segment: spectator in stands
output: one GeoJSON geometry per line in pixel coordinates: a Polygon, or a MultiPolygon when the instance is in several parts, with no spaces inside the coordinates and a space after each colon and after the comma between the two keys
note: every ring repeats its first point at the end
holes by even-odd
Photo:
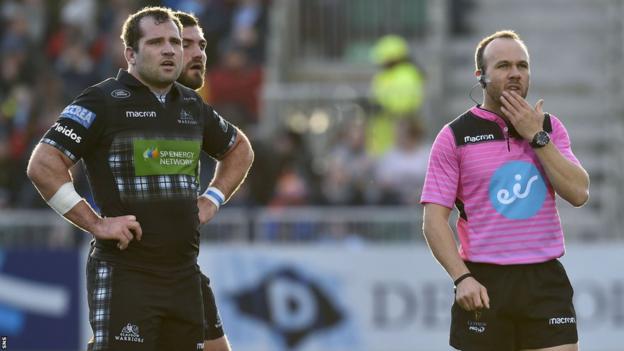
{"type": "Polygon", "coordinates": [[[401,37],[394,35],[389,35],[381,38],[374,46],[372,54],[375,63],[380,67],[380,71],[374,76],[371,85],[372,102],[379,110],[372,116],[369,122],[367,142],[370,151],[375,155],[379,155],[385,151],[391,146],[394,139],[394,123],[401,119],[420,119],[420,111],[424,97],[424,77],[418,67],[411,62],[409,54],[409,48],[407,42],[401,37]]]}
{"type": "Polygon", "coordinates": [[[234,41],[230,41],[223,48],[220,64],[209,72],[207,77],[208,83],[203,93],[215,108],[215,109],[228,116],[232,122],[245,131],[258,123],[259,110],[259,101],[263,76],[263,71],[261,66],[250,61],[246,49],[234,41]]]}
{"type": "Polygon", "coordinates": [[[369,154],[366,148],[366,125],[364,119],[354,119],[347,123],[338,137],[338,142],[329,153],[322,182],[322,191],[325,202],[330,205],[354,206],[367,204],[372,202],[377,187],[371,186],[375,161],[369,154]]]}
{"type": "Polygon", "coordinates": [[[557,259],[564,254],[564,237],[555,201],[556,194],[574,206],[582,206],[589,198],[589,176],[571,150],[568,133],[559,118],[543,113],[541,100],[533,107],[526,100],[530,83],[529,49],[514,31],[500,31],[482,39],[477,46],[475,56],[476,76],[483,89],[483,103],[472,108],[445,126],[438,135],[433,145],[421,201],[424,205],[424,233],[432,252],[454,281],[456,291],[452,314],[450,345],[459,350],[526,350],[577,351],[578,341],[572,287],[563,267],[557,259]],[[448,222],[453,205],[460,211],[456,229],[461,245],[458,252],[454,236],[448,222]]]}
{"type": "Polygon", "coordinates": [[[206,67],[209,69],[213,68],[219,61],[219,48],[230,33],[230,28],[232,20],[232,12],[235,5],[235,0],[164,0],[162,5],[175,9],[189,13],[194,13],[199,20],[200,24],[204,30],[204,34],[207,44],[205,51],[207,56],[207,63],[206,67]]]}
{"type": "MultiPolygon", "coordinates": [[[[302,135],[292,131],[282,131],[271,141],[272,149],[270,150],[272,157],[278,160],[275,182],[271,198],[268,203],[269,206],[279,207],[309,205],[316,203],[318,199],[318,176],[312,166],[313,162],[302,135]]],[[[267,180],[259,177],[259,187],[267,180]]],[[[255,177],[260,176],[259,174],[249,175],[255,177]]]]}
{"type": "Polygon", "coordinates": [[[239,46],[244,49],[251,62],[256,64],[260,64],[264,62],[265,48],[265,35],[267,28],[267,14],[266,7],[263,0],[237,0],[237,4],[232,14],[232,18],[230,38],[239,46]]]}
{"type": "MultiPolygon", "coordinates": [[[[0,179],[0,195],[10,207],[21,206],[29,207],[45,205],[37,194],[33,195],[22,169],[28,155],[18,150],[30,149],[60,112],[78,87],[83,88],[105,77],[113,75],[126,64],[121,46],[117,45],[121,24],[130,13],[153,1],[139,0],[75,0],[58,2],[41,0],[8,0],[0,2],[0,88],[0,162],[2,169],[0,179]],[[18,96],[37,96],[37,104],[16,106],[18,96]],[[26,118],[12,118],[16,111],[30,111],[17,114],[26,118]],[[18,86],[20,91],[28,91],[27,95],[15,93],[18,86]],[[14,182],[28,186],[15,188],[14,182]],[[8,155],[19,155],[17,160],[8,155]],[[15,128],[16,121],[23,121],[15,128]],[[19,175],[14,177],[13,168],[19,175]],[[44,47],[44,56],[39,52],[44,47]]],[[[208,68],[214,68],[218,60],[217,47],[226,47],[244,51],[247,56],[236,53],[229,56],[213,75],[216,80],[215,101],[234,107],[242,124],[252,125],[258,122],[260,108],[259,97],[262,81],[262,64],[267,28],[267,12],[269,0],[250,1],[228,0],[161,0],[174,8],[195,11],[205,32],[207,43],[208,68]],[[222,45],[225,41],[236,44],[222,45]]],[[[261,203],[267,203],[273,193],[261,195],[261,203]]],[[[267,142],[267,151],[274,148],[267,142]]],[[[241,190],[239,197],[245,194],[241,190]]]]}
{"type": "Polygon", "coordinates": [[[0,174],[0,208],[4,208],[10,205],[11,177],[11,173],[7,171],[11,167],[10,163],[9,152],[9,143],[8,136],[6,132],[6,123],[2,120],[0,120],[0,169],[4,170],[0,174]]]}
{"type": "Polygon", "coordinates": [[[56,62],[56,69],[63,82],[64,101],[69,101],[83,90],[85,86],[90,86],[98,82],[99,78],[94,67],[94,62],[88,50],[88,43],[80,36],[68,42],[58,58],[56,62]]]}
{"type": "Polygon", "coordinates": [[[381,156],[376,165],[375,180],[376,188],[380,189],[380,203],[386,205],[415,205],[419,203],[419,199],[424,181],[429,153],[429,149],[425,142],[425,131],[419,120],[404,119],[397,122],[395,131],[396,139],[393,147],[381,156]]]}

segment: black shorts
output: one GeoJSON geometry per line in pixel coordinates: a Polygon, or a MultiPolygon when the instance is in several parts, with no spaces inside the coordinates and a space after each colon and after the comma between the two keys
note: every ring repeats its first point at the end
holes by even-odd
{"type": "Polygon", "coordinates": [[[88,350],[135,350],[139,351],[168,350],[180,350],[197,351],[203,344],[204,317],[202,311],[202,301],[199,272],[195,269],[179,274],[163,276],[125,268],[100,260],[89,258],[87,266],[87,287],[89,310],[89,319],[93,333],[93,339],[89,342],[88,350]]]}
{"type": "Polygon", "coordinates": [[[216,304],[214,295],[210,285],[210,279],[202,273],[201,276],[201,288],[203,299],[204,318],[205,322],[204,336],[205,340],[213,340],[224,336],[224,332],[216,304]]]}
{"type": "Polygon", "coordinates": [[[486,310],[467,312],[454,302],[452,309],[452,317],[450,339],[450,345],[459,350],[466,351],[486,351],[491,350],[500,351],[543,348],[576,343],[578,340],[575,311],[572,302],[573,290],[564,268],[557,259],[542,263],[521,265],[498,265],[466,262],[467,266],[476,279],[487,288],[490,301],[490,309],[486,310]]]}

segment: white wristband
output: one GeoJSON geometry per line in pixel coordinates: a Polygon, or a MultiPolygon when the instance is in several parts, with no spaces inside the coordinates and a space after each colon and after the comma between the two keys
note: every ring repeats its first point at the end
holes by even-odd
{"type": "Polygon", "coordinates": [[[72,182],[67,182],[60,187],[57,191],[47,202],[50,207],[60,214],[64,215],[72,209],[76,204],[82,200],[82,197],[76,192],[72,182]]]}
{"type": "Polygon", "coordinates": [[[225,197],[224,195],[218,188],[214,187],[208,187],[204,193],[202,195],[215,204],[218,210],[225,201],[225,197]]]}

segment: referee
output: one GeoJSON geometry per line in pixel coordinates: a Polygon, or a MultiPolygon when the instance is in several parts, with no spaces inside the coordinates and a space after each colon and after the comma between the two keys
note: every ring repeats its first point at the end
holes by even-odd
{"type": "Polygon", "coordinates": [[[421,200],[424,205],[424,233],[431,251],[454,281],[456,291],[452,314],[450,345],[462,351],[512,351],[521,350],[578,351],[575,309],[572,302],[573,290],[564,268],[558,260],[564,253],[564,237],[555,201],[556,194],[574,206],[582,206],[589,198],[589,176],[571,150],[570,139],[562,122],[557,117],[542,111],[543,99],[533,106],[526,101],[530,80],[529,54],[525,44],[514,31],[500,31],[482,39],[477,46],[475,56],[475,75],[483,91],[483,103],[473,107],[442,128],[433,144],[421,200]],[[457,235],[461,244],[458,251],[448,220],[453,206],[458,209],[457,235]]]}

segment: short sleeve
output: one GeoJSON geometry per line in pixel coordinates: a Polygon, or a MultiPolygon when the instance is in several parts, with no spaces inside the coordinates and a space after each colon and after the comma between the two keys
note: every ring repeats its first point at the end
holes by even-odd
{"type": "Polygon", "coordinates": [[[460,173],[459,169],[460,165],[454,138],[453,134],[448,124],[440,132],[437,136],[433,144],[429,158],[423,191],[421,197],[421,203],[435,203],[450,208],[454,206],[457,195],[460,173]]]}
{"type": "Polygon", "coordinates": [[[552,128],[552,132],[550,133],[551,139],[553,143],[565,158],[577,165],[580,165],[580,162],[574,154],[571,147],[571,143],[568,132],[563,124],[559,119],[552,115],[550,115],[552,128]]]}
{"type": "Polygon", "coordinates": [[[204,152],[216,159],[221,159],[232,147],[236,141],[237,133],[237,128],[220,115],[211,107],[209,105],[203,104],[204,118],[205,120],[203,136],[203,144],[202,148],[204,152]]]}
{"type": "Polygon", "coordinates": [[[42,138],[41,143],[48,144],[60,150],[74,162],[76,162],[86,155],[94,145],[103,121],[104,107],[104,99],[101,92],[97,88],[91,87],[84,91],[69,105],[61,112],[57,120],[50,128],[42,138]]]}

